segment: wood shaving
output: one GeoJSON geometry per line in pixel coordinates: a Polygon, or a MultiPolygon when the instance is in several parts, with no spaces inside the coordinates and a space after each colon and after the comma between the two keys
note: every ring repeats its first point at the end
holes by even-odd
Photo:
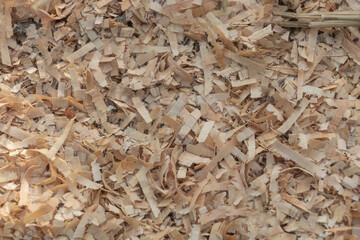
{"type": "Polygon", "coordinates": [[[197,239],[201,240],[280,239],[358,239],[360,235],[359,175],[360,163],[360,86],[359,3],[354,0],[319,1],[217,0],[101,0],[97,1],[57,0],[21,1],[0,1],[0,234],[2,239],[197,239]]]}

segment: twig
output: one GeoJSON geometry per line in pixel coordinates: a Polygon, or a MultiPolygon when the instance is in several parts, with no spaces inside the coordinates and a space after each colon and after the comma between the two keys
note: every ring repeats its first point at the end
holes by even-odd
{"type": "Polygon", "coordinates": [[[309,23],[309,27],[320,27],[324,28],[329,27],[356,27],[360,26],[360,22],[358,21],[327,21],[325,22],[311,22],[309,23]]]}
{"type": "Polygon", "coordinates": [[[309,28],[316,27],[322,28],[333,27],[360,27],[360,11],[340,11],[338,12],[332,12],[302,13],[280,12],[273,12],[274,15],[283,17],[301,19],[310,19],[309,22],[290,21],[278,22],[273,22],[273,24],[277,24],[283,27],[311,27],[309,28]],[[318,19],[323,21],[311,21],[311,19],[318,19]]]}

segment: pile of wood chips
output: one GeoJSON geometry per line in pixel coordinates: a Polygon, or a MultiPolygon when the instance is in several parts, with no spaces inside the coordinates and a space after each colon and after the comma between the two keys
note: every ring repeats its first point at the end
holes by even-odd
{"type": "Polygon", "coordinates": [[[286,1],[264,0],[50,0],[0,0],[0,233],[1,239],[133,239],[220,240],[255,239],[358,239],[360,232],[359,172],[360,168],[360,30],[356,27],[290,28],[278,23],[293,22],[286,14],[309,14],[301,21],[309,23],[312,13],[360,10],[360,4],[357,0],[286,1]]]}

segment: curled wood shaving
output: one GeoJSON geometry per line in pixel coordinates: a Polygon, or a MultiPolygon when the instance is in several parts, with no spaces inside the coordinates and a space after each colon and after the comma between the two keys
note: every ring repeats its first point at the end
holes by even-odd
{"type": "Polygon", "coordinates": [[[49,213],[54,210],[59,203],[59,200],[55,198],[51,198],[46,203],[42,205],[35,211],[25,216],[22,220],[23,223],[27,223],[37,219],[49,213]]]}
{"type": "Polygon", "coordinates": [[[28,204],[29,186],[29,176],[33,170],[38,166],[36,165],[29,167],[21,180],[20,196],[19,203],[17,204],[22,205],[26,205],[28,204]]]}
{"type": "Polygon", "coordinates": [[[193,164],[204,164],[208,163],[210,159],[208,158],[206,158],[200,157],[188,152],[183,152],[179,157],[179,163],[187,167],[189,167],[193,164]]]}

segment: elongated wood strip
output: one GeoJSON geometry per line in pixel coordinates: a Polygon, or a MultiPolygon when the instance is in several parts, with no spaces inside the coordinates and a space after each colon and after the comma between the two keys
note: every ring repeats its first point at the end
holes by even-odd
{"type": "Polygon", "coordinates": [[[239,56],[237,54],[226,49],[224,49],[223,52],[224,56],[231,59],[236,62],[249,68],[254,68],[254,70],[259,71],[263,71],[265,67],[265,66],[258,63],[250,59],[245,57],[239,56]]]}
{"type": "Polygon", "coordinates": [[[360,11],[356,11],[352,10],[354,11],[343,11],[325,12],[320,12],[302,13],[285,12],[281,12],[275,11],[272,13],[275,15],[293,18],[314,18],[324,16],[336,16],[340,15],[345,16],[353,16],[360,15],[360,11]]]}
{"type": "Polygon", "coordinates": [[[6,11],[5,1],[1,1],[0,4],[0,52],[2,64],[9,66],[12,66],[12,64],[9,50],[8,46],[8,42],[7,38],[12,36],[7,36],[7,31],[8,27],[4,24],[6,24],[6,15],[5,11],[6,11]]]}
{"type": "Polygon", "coordinates": [[[80,221],[77,226],[73,236],[74,239],[79,238],[83,238],[85,232],[85,228],[88,223],[89,220],[93,211],[97,208],[97,205],[92,205],[92,206],[87,208],[85,212],[82,216],[80,221]]]}
{"type": "Polygon", "coordinates": [[[303,88],[305,75],[303,70],[299,70],[298,72],[297,83],[297,99],[300,100],[303,96],[303,88]]]}
{"type": "Polygon", "coordinates": [[[197,179],[200,181],[202,181],[205,177],[206,179],[207,174],[211,172],[216,166],[220,161],[233,151],[233,149],[237,141],[235,137],[233,137],[224,147],[204,168],[195,175],[196,179],[197,179]]]}
{"type": "Polygon", "coordinates": [[[205,61],[207,54],[207,49],[205,43],[200,43],[200,49],[202,62],[204,74],[204,82],[205,80],[204,87],[204,94],[205,96],[209,94],[212,90],[212,83],[211,72],[208,65],[206,63],[206,59],[205,61]]]}
{"type": "Polygon", "coordinates": [[[268,25],[268,26],[255,32],[251,35],[249,36],[249,40],[252,42],[258,41],[259,40],[267,36],[268,36],[273,33],[271,24],[268,25]]]}
{"type": "Polygon", "coordinates": [[[283,134],[285,134],[292,126],[300,116],[306,108],[308,106],[309,102],[310,101],[305,98],[303,98],[299,105],[300,108],[299,108],[293,112],[290,116],[277,130],[278,131],[283,134]]]}
{"type": "Polygon", "coordinates": [[[241,142],[245,140],[256,133],[257,131],[256,129],[252,127],[247,127],[249,128],[245,128],[239,132],[236,136],[238,142],[241,142]]]}
{"type": "Polygon", "coordinates": [[[294,162],[299,166],[321,178],[325,177],[326,173],[317,165],[313,163],[310,159],[306,158],[286,145],[276,140],[271,146],[273,151],[279,155],[287,160],[290,160],[294,162]]]}
{"type": "Polygon", "coordinates": [[[160,212],[159,207],[158,209],[157,203],[155,199],[153,191],[150,186],[150,184],[146,175],[147,171],[148,170],[144,167],[143,167],[137,172],[136,177],[141,187],[144,195],[149,204],[152,211],[156,219],[159,216],[160,212]]]}
{"type": "Polygon", "coordinates": [[[76,91],[81,89],[81,86],[79,80],[79,76],[75,68],[69,68],[68,70],[70,75],[72,88],[73,92],[73,96],[75,96],[75,93],[76,91]]]}
{"type": "Polygon", "coordinates": [[[22,179],[21,180],[21,186],[19,194],[20,196],[19,203],[17,204],[22,205],[27,205],[28,203],[29,188],[30,186],[29,181],[29,177],[32,171],[38,167],[38,165],[34,165],[30,167],[26,170],[26,171],[22,179]]]}
{"type": "Polygon", "coordinates": [[[147,123],[151,123],[152,121],[152,119],[148,111],[143,104],[143,103],[139,97],[133,97],[132,100],[135,107],[141,116],[145,121],[147,123]]]}
{"type": "Polygon", "coordinates": [[[173,71],[183,80],[187,82],[191,82],[193,81],[193,77],[182,68],[173,60],[171,56],[168,56],[167,59],[169,66],[172,67],[173,71]]]}
{"type": "Polygon", "coordinates": [[[337,20],[354,21],[360,21],[360,17],[357,15],[321,15],[321,19],[324,20],[337,20]]]}
{"type": "Polygon", "coordinates": [[[122,121],[120,125],[120,129],[123,129],[127,127],[130,123],[136,116],[136,114],[132,112],[130,112],[128,116],[127,115],[123,121],[122,121]]]}
{"type": "Polygon", "coordinates": [[[50,54],[47,49],[47,48],[41,38],[37,38],[36,42],[39,50],[41,52],[42,56],[43,57],[46,64],[50,65],[52,62],[52,58],[50,54]]]}
{"type": "Polygon", "coordinates": [[[187,152],[183,152],[179,157],[179,163],[182,165],[189,167],[193,164],[198,164],[205,163],[205,164],[209,162],[210,160],[211,159],[207,158],[200,157],[191,153],[187,152]]]}
{"type": "Polygon", "coordinates": [[[65,58],[68,62],[73,62],[75,60],[84,56],[89,52],[95,48],[96,47],[94,43],[92,42],[90,42],[86,44],[78,50],[71,54],[65,58]]]}
{"type": "Polygon", "coordinates": [[[74,119],[71,119],[64,129],[61,135],[56,141],[54,145],[50,148],[48,157],[50,158],[48,159],[54,160],[55,158],[56,153],[60,150],[61,147],[64,143],[71,129],[74,122],[74,119]]]}
{"type": "Polygon", "coordinates": [[[309,27],[319,28],[336,27],[359,27],[360,25],[360,21],[340,21],[334,20],[336,21],[317,22],[311,22],[309,23],[309,27]]]}
{"type": "Polygon", "coordinates": [[[317,43],[318,29],[314,28],[313,28],[309,30],[309,35],[307,43],[307,61],[310,62],[314,62],[315,53],[316,43],[317,43]]]}
{"type": "Polygon", "coordinates": [[[246,210],[245,208],[235,209],[234,207],[230,206],[220,206],[220,207],[211,211],[201,215],[199,220],[200,220],[201,225],[204,225],[212,221],[224,218],[227,216],[246,216],[246,210]]]}
{"type": "Polygon", "coordinates": [[[215,123],[214,121],[209,121],[205,123],[204,124],[204,125],[197,139],[198,142],[201,143],[205,141],[209,134],[215,123]]]}

